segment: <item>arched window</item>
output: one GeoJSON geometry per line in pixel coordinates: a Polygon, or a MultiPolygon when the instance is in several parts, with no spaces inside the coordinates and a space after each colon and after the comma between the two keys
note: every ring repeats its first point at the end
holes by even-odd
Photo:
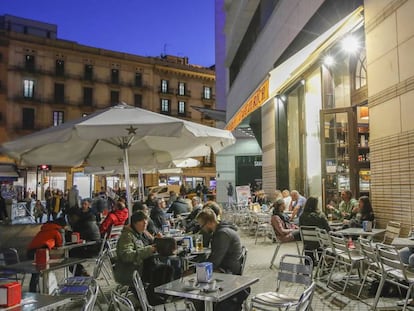
{"type": "Polygon", "coordinates": [[[366,55],[366,51],[364,47],[360,52],[358,56],[356,61],[355,74],[354,80],[355,82],[355,90],[357,90],[361,88],[367,84],[367,70],[366,55]]]}

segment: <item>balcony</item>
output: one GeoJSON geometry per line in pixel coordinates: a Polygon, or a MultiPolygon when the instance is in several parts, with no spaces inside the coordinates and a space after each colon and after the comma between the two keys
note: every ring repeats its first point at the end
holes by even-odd
{"type": "Polygon", "coordinates": [[[176,95],[179,97],[191,97],[191,90],[187,90],[187,88],[184,93],[185,94],[179,94],[179,92],[177,89],[176,95]]]}
{"type": "Polygon", "coordinates": [[[215,95],[212,94],[210,97],[211,98],[206,98],[204,95],[204,93],[201,93],[201,100],[209,102],[215,101],[215,95]]]}
{"type": "Polygon", "coordinates": [[[168,88],[167,90],[163,90],[161,87],[161,85],[158,89],[158,93],[160,94],[167,95],[174,95],[175,91],[173,88],[168,88]]]}

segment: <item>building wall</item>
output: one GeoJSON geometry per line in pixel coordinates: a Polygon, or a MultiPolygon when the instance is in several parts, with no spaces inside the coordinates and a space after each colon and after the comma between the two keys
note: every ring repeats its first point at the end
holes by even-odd
{"type": "Polygon", "coordinates": [[[414,124],[411,119],[414,114],[414,62],[412,56],[412,51],[414,47],[414,24],[412,20],[412,13],[414,9],[414,1],[397,0],[391,1],[365,0],[365,10],[369,104],[371,135],[370,139],[371,163],[372,202],[380,225],[385,225],[390,219],[401,222],[406,233],[414,222],[414,124]]]}
{"type": "Polygon", "coordinates": [[[275,99],[271,99],[263,106],[261,111],[262,117],[262,181],[263,183],[262,188],[269,197],[271,197],[276,189],[276,157],[275,128],[275,99]]]}

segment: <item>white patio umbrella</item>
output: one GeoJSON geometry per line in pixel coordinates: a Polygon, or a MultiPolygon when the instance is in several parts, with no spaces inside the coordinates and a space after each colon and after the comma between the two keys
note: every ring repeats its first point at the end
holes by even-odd
{"type": "Polygon", "coordinates": [[[131,210],[131,198],[129,186],[129,166],[140,167],[169,163],[173,160],[208,155],[212,149],[215,153],[234,143],[235,139],[231,132],[160,114],[121,103],[117,105],[94,113],[88,116],[37,132],[6,143],[2,145],[2,152],[18,160],[20,165],[36,165],[43,164],[69,166],[77,166],[83,164],[94,166],[107,166],[123,164],[125,176],[128,204],[131,210]]]}

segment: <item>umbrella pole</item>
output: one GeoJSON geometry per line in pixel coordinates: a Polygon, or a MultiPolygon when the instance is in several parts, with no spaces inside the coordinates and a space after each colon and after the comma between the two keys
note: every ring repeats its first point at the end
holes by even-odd
{"type": "Polygon", "coordinates": [[[130,176],[129,167],[128,152],[128,148],[123,147],[123,162],[125,179],[126,189],[126,201],[129,212],[129,217],[131,217],[132,213],[132,201],[130,189],[130,176]]]}

